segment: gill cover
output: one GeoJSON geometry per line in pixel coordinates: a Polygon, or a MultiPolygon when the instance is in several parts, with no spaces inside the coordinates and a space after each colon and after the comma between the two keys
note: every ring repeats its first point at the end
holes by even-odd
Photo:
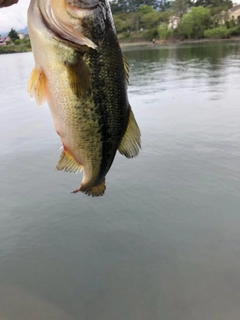
{"type": "Polygon", "coordinates": [[[105,25],[104,21],[106,18],[106,10],[104,5],[101,1],[97,0],[85,0],[81,1],[77,0],[50,0],[46,1],[38,0],[38,4],[46,24],[57,36],[59,36],[65,40],[72,42],[78,45],[85,45],[91,48],[96,49],[97,45],[91,37],[92,31],[91,29],[99,28],[103,29],[105,25]],[[87,23],[83,22],[86,21],[87,23]]]}

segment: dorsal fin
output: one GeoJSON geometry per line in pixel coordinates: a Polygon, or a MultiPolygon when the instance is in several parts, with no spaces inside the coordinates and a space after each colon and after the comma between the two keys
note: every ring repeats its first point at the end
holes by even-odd
{"type": "Polygon", "coordinates": [[[128,123],[127,127],[118,149],[120,153],[124,155],[128,158],[136,157],[138,154],[141,147],[141,133],[136,121],[133,113],[130,106],[129,107],[130,109],[128,123]]]}
{"type": "Polygon", "coordinates": [[[129,84],[129,65],[125,56],[123,55],[122,54],[124,68],[126,80],[127,84],[129,84]]]}

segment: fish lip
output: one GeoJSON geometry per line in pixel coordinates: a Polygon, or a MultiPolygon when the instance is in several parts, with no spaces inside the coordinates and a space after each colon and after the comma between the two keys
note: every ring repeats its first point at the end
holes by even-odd
{"type": "Polygon", "coordinates": [[[82,1],[74,0],[66,0],[66,4],[74,10],[82,10],[80,9],[88,10],[92,10],[96,8],[98,8],[97,7],[101,1],[97,0],[80,0],[82,1]]]}
{"type": "Polygon", "coordinates": [[[91,6],[87,4],[85,5],[80,6],[82,7],[78,7],[75,9],[80,11],[81,10],[93,10],[97,8],[98,4],[94,5],[91,5],[91,6]]]}

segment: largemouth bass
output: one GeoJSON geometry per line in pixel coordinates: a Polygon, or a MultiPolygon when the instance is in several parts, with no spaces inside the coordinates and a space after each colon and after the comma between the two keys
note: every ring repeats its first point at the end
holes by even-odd
{"type": "Polygon", "coordinates": [[[73,193],[80,191],[93,196],[102,196],[105,190],[105,177],[111,166],[117,150],[128,158],[136,157],[140,148],[140,132],[127,98],[128,65],[121,51],[114,26],[109,3],[105,0],[31,0],[28,12],[28,28],[35,62],[35,66],[31,74],[28,85],[29,94],[34,95],[38,106],[47,100],[52,116],[55,128],[62,142],[62,152],[56,169],[77,173],[83,170],[83,178],[81,184],[73,193]]]}

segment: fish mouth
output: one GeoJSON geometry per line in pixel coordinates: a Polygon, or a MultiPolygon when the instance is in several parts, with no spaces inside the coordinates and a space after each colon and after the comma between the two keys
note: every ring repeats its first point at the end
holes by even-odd
{"type": "Polygon", "coordinates": [[[71,8],[71,10],[82,10],[80,9],[90,10],[94,9],[99,5],[101,1],[97,0],[65,0],[65,4],[66,2],[67,6],[70,6],[71,8]]]}

